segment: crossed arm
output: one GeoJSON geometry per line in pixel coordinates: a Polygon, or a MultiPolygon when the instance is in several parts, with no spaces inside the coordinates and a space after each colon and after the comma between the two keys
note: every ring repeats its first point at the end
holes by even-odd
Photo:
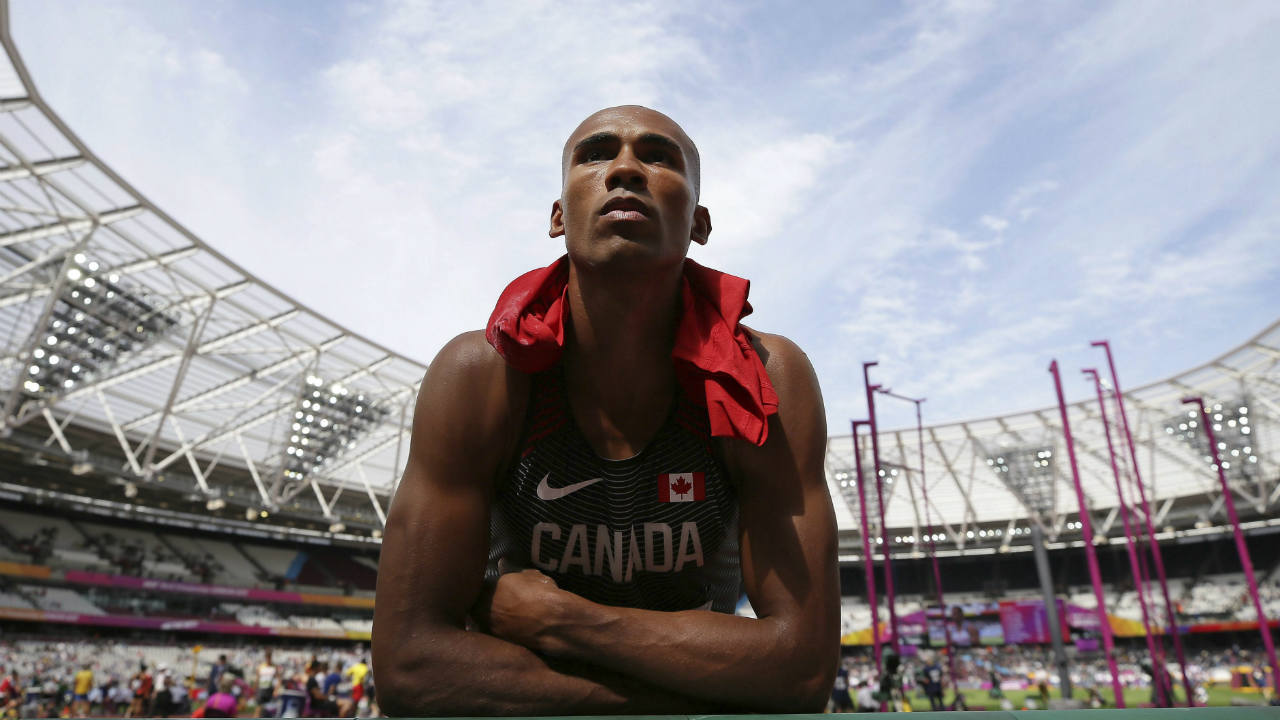
{"type": "Polygon", "coordinates": [[[838,587],[834,516],[822,471],[826,427],[816,381],[805,356],[785,339],[763,336],[768,370],[780,397],[780,413],[771,420],[769,443],[760,448],[736,442],[726,447],[726,465],[739,486],[742,567],[745,587],[759,619],[742,618],[704,611],[666,613],[602,606],[557,588],[536,570],[504,576],[490,595],[482,593],[493,482],[513,449],[527,389],[477,334],[461,336],[442,351],[424,381],[417,408],[409,464],[391,510],[384,539],[372,648],[381,704],[392,714],[465,715],[706,712],[730,707],[783,712],[817,711],[826,700],[838,657],[838,587]],[[466,616],[478,605],[490,634],[465,630],[466,616]]]}

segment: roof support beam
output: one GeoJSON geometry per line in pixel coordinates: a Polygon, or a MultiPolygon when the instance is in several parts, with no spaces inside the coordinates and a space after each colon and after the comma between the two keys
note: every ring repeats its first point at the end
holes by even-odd
{"type": "Polygon", "coordinates": [[[364,470],[362,463],[356,463],[356,468],[357,474],[366,491],[370,502],[379,520],[381,526],[385,528],[386,522],[386,515],[381,505],[372,488],[368,478],[364,470]]]}
{"type": "MultiPolygon", "coordinates": [[[[965,514],[961,524],[960,530],[953,535],[953,541],[959,548],[963,548],[965,543],[965,532],[970,522],[976,522],[976,512],[972,503],[970,494],[961,481],[954,469],[953,459],[948,457],[937,436],[936,430],[932,427],[927,429],[930,439],[943,463],[943,465],[964,501],[965,507],[965,514]]],[[[963,446],[956,452],[957,458],[963,450],[963,446]]]]}
{"type": "Polygon", "coordinates": [[[143,472],[135,454],[132,450],[123,430],[117,422],[109,404],[103,392],[99,389],[96,394],[107,419],[133,473],[141,478],[143,472]]]}
{"type": "MultiPolygon", "coordinates": [[[[240,377],[196,394],[174,404],[172,412],[179,412],[260,378],[271,375],[279,370],[313,354],[312,348],[292,354],[262,369],[257,369],[240,377]]],[[[297,310],[291,310],[274,317],[232,332],[203,344],[195,350],[195,355],[203,355],[230,342],[243,339],[271,328],[292,318],[297,314],[297,310]]],[[[156,411],[127,422],[124,426],[126,430],[132,430],[154,421],[161,416],[161,411],[156,411]]],[[[336,338],[321,345],[322,350],[337,343],[336,338]]]]}
{"type": "Polygon", "coordinates": [[[85,231],[91,234],[100,227],[131,218],[143,212],[144,208],[138,204],[108,211],[95,218],[85,218],[63,221],[7,232],[0,232],[0,248],[59,234],[70,234],[85,231]]]}
{"type": "Polygon", "coordinates": [[[81,156],[75,155],[62,158],[58,158],[30,163],[30,167],[23,165],[13,165],[0,168],[0,183],[34,176],[38,177],[51,173],[74,168],[84,164],[86,160],[81,156]]]}
{"type": "MultiPolygon", "coordinates": [[[[176,397],[184,381],[199,340],[216,305],[216,297],[214,297],[193,325],[164,405],[159,415],[160,419],[152,435],[143,444],[147,448],[143,466],[149,468],[156,452],[156,442],[163,428],[165,420],[168,419],[176,397]]],[[[208,488],[193,460],[193,469],[202,488],[207,492],[208,488]]],[[[180,443],[184,440],[176,421],[174,426],[180,443]]]]}
{"type": "Polygon", "coordinates": [[[258,471],[255,463],[246,446],[240,433],[236,433],[235,437],[253,481],[259,493],[261,499],[264,506],[269,506],[272,504],[267,493],[258,471]]]}

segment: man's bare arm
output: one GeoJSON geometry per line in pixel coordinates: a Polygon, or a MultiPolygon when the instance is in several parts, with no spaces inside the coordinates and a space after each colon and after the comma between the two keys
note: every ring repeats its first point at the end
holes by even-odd
{"type": "Polygon", "coordinates": [[[458,337],[443,349],[423,380],[414,416],[413,435],[406,471],[390,509],[381,552],[372,646],[380,706],[391,715],[518,715],[644,712],[680,712],[696,710],[687,700],[609,672],[592,673],[591,678],[553,667],[529,649],[481,633],[465,631],[465,617],[481,591],[488,549],[489,513],[495,479],[514,445],[527,393],[526,378],[508,369],[478,332],[458,337]]]}
{"type": "Polygon", "coordinates": [[[770,419],[769,439],[763,448],[735,441],[725,459],[739,486],[743,579],[758,620],[704,611],[668,613],[602,606],[558,589],[536,570],[503,577],[494,599],[494,632],[554,656],[567,657],[623,672],[649,683],[708,700],[739,703],[752,710],[779,712],[818,712],[825,705],[838,662],[839,595],[834,514],[823,471],[826,438],[825,417],[817,382],[805,354],[784,338],[764,336],[768,370],[780,398],[778,415],[770,419]]]}

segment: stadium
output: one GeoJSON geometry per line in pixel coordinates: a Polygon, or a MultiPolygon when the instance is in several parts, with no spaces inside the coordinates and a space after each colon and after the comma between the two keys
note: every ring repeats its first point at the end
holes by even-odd
{"type": "MultiPolygon", "coordinates": [[[[3,326],[4,429],[0,452],[0,662],[10,677],[13,716],[122,715],[134,699],[141,666],[153,691],[135,714],[188,715],[201,708],[222,674],[236,679],[242,714],[292,716],[308,713],[305,677],[318,662],[329,672],[334,711],[370,717],[379,711],[368,665],[380,540],[408,452],[414,400],[427,367],[326,319],[237,266],[156,206],[89,149],[41,97],[10,35],[6,7],[0,7],[0,154],[0,322],[3,326]],[[92,692],[82,692],[76,674],[90,668],[92,692]]],[[[842,648],[852,690],[879,681],[882,647],[902,656],[908,685],[926,668],[943,665],[969,708],[1034,707],[1061,697],[1068,682],[1105,707],[1263,704],[1275,697],[1274,651],[1263,643],[1266,627],[1280,627],[1280,456],[1273,447],[1280,412],[1280,325],[1279,321],[1245,342],[1165,380],[1117,391],[1127,348],[1098,349],[1097,400],[948,424],[884,429],[862,423],[829,438],[825,467],[839,527],[842,648]],[[1203,397],[1205,416],[1183,401],[1203,397]],[[1210,445],[1201,416],[1219,433],[1210,445]]],[[[867,370],[870,404],[912,402],[872,383],[892,384],[891,368],[867,370]]],[[[928,702],[913,688],[909,703],[928,702]]]]}

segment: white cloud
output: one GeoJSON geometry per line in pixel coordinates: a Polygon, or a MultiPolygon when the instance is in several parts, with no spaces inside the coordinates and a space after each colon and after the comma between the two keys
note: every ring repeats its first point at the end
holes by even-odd
{"type": "Polygon", "coordinates": [[[220,53],[203,48],[197,48],[192,53],[192,61],[195,71],[200,77],[204,84],[213,87],[218,87],[235,92],[246,92],[249,88],[248,84],[241,74],[227,63],[226,59],[220,53]]]}
{"type": "Polygon", "coordinates": [[[787,236],[785,223],[807,206],[822,173],[840,162],[844,147],[832,137],[820,134],[778,135],[757,127],[741,127],[731,138],[723,134],[715,134],[699,148],[704,157],[703,202],[712,211],[714,249],[718,255],[722,250],[726,256],[746,251],[758,242],[787,236]]]}
{"type": "Polygon", "coordinates": [[[16,39],[47,99],[110,165],[226,255],[336,321],[422,361],[448,337],[482,323],[503,283],[563,248],[544,234],[550,204],[559,190],[559,146],[577,121],[600,106],[635,101],[669,112],[699,142],[715,232],[696,259],[751,278],[757,327],[789,335],[808,351],[826,391],[833,433],[862,411],[858,362],[879,358],[878,377],[905,392],[929,395],[929,419],[959,418],[1048,404],[1043,365],[1098,336],[1113,337],[1132,385],[1194,364],[1273,319],[1280,302],[1280,255],[1276,252],[1280,104],[1264,71],[1280,62],[1280,4],[1239,2],[1226,14],[1213,7],[1147,2],[1102,6],[927,2],[849,19],[819,4],[780,17],[774,8],[658,2],[622,5],[544,2],[373,2],[303,18],[308,29],[269,48],[242,42],[247,17],[225,19],[201,6],[21,2],[13,6],[16,39]]]}
{"type": "Polygon", "coordinates": [[[1004,231],[1010,224],[1008,220],[1000,217],[989,215],[983,215],[980,219],[980,223],[985,227],[997,233],[1004,231]]]}

